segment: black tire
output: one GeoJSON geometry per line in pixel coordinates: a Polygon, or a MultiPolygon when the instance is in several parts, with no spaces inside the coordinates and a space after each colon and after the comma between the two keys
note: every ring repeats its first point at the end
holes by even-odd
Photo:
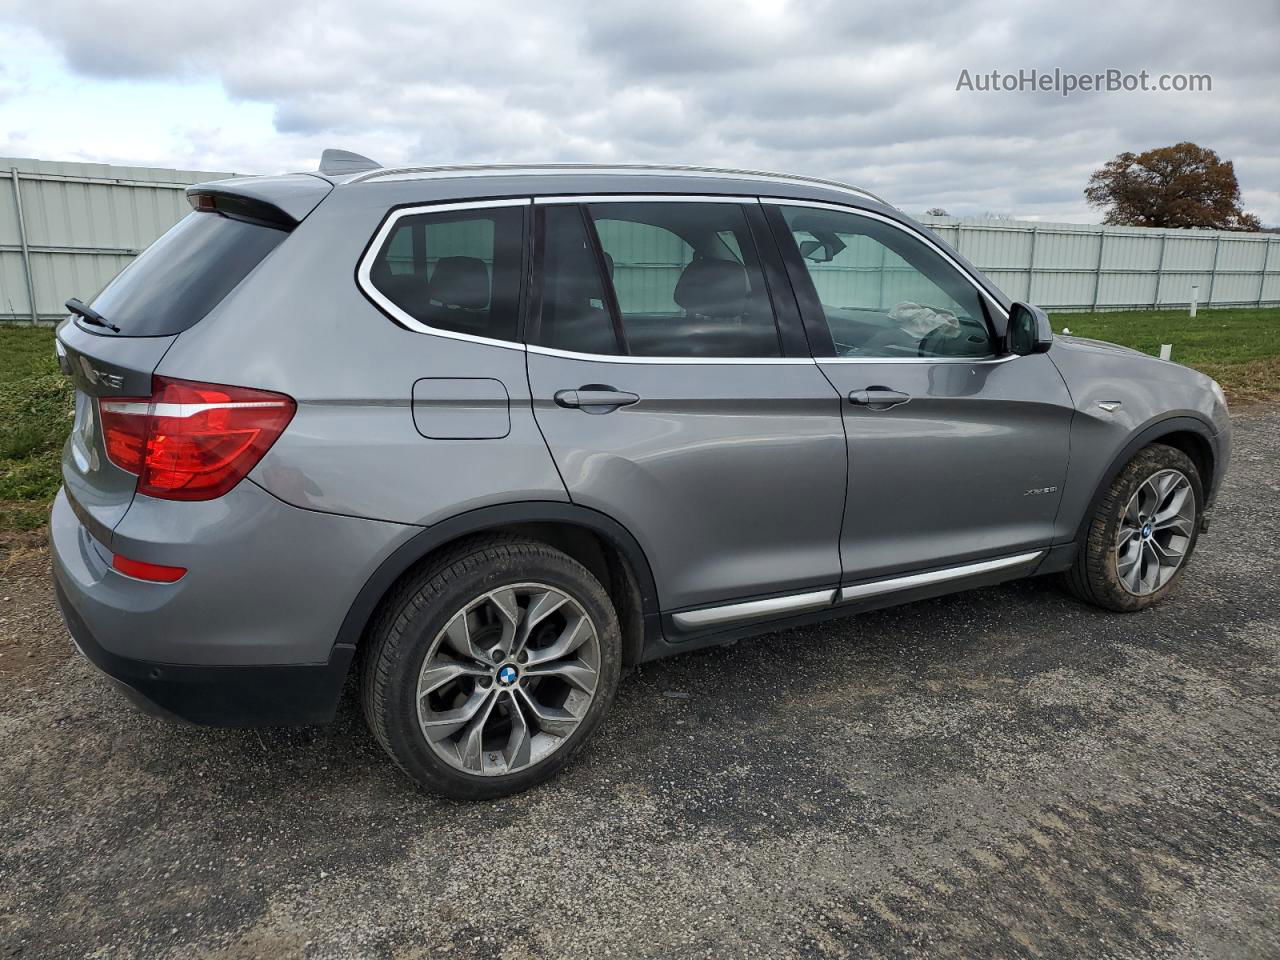
{"type": "Polygon", "coordinates": [[[489,799],[525,791],[558,773],[597,727],[615,695],[621,666],[621,633],[616,613],[604,588],[586,568],[566,554],[540,542],[504,536],[474,538],[450,548],[407,579],[384,601],[373,623],[362,655],[361,692],[366,721],[378,742],[403,771],[423,788],[457,800],[489,799]],[[454,616],[477,596],[524,580],[545,584],[573,598],[590,619],[599,641],[599,666],[593,698],[577,726],[549,756],[511,773],[485,775],[456,769],[434,752],[420,726],[417,703],[418,677],[433,642],[454,616]]]}
{"type": "Polygon", "coordinates": [[[1172,447],[1157,443],[1144,448],[1120,471],[1089,517],[1073,567],[1064,575],[1067,587],[1078,598],[1101,608],[1119,612],[1133,612],[1144,609],[1162,600],[1175,589],[1196,545],[1204,503],[1203,487],[1198,469],[1187,455],[1172,447]],[[1140,487],[1155,474],[1168,470],[1178,471],[1189,481],[1195,500],[1195,522],[1181,564],[1166,584],[1152,592],[1140,595],[1125,588],[1117,567],[1116,540],[1126,507],[1140,487]]]}

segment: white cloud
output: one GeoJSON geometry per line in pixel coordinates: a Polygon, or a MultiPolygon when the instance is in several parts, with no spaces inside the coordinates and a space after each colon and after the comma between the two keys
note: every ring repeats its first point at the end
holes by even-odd
{"type": "Polygon", "coordinates": [[[61,157],[73,141],[76,153],[140,163],[267,172],[313,165],[323,146],[346,146],[387,163],[512,160],[642,160],[753,166],[843,178],[875,190],[909,210],[940,204],[955,213],[994,210],[1044,218],[1095,219],[1081,197],[1087,174],[1117,153],[1192,139],[1234,160],[1249,204],[1269,222],[1280,222],[1280,74],[1274,52],[1280,39],[1280,10],[1272,0],[1244,0],[1222,17],[1189,0],[1170,0],[1142,11],[1110,0],[1084,0],[1047,9],[982,0],[881,0],[871,3],[659,0],[452,3],[382,0],[354,4],[226,0],[198,7],[156,0],[45,0],[0,12],[0,29],[48,50],[38,70],[56,90],[78,82],[96,113],[82,122],[97,131],[94,144],[70,135],[65,121],[76,116],[75,96],[41,92],[5,71],[0,79],[0,150],[61,157]],[[1078,72],[1107,69],[1212,73],[1213,92],[1196,94],[1107,93],[1061,98],[1049,93],[968,93],[954,90],[960,72],[1055,67],[1078,72]]]}

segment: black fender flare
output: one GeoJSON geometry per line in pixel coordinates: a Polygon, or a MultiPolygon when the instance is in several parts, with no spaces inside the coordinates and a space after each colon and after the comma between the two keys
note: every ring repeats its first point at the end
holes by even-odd
{"type": "MultiPolygon", "coordinates": [[[[1183,432],[1191,432],[1201,437],[1214,453],[1215,461],[1218,456],[1216,435],[1209,423],[1197,416],[1178,415],[1147,423],[1132,434],[1120,451],[1113,459],[1100,479],[1084,513],[1077,526],[1074,542],[1081,542],[1086,535],[1089,523],[1102,499],[1117,476],[1140,450],[1168,435],[1183,432]]],[[[1211,476],[1202,478],[1205,496],[1208,497],[1215,478],[1211,476]]]]}
{"type": "Polygon", "coordinates": [[[462,537],[517,524],[548,522],[577,526],[596,534],[618,549],[629,565],[637,582],[646,624],[659,623],[659,606],[657,590],[651,567],[640,544],[627,528],[607,514],[584,506],[558,501],[525,501],[477,508],[435,523],[413,536],[384,559],[358,593],[342,623],[335,641],[335,647],[356,647],[374,611],[391,586],[409,569],[437,548],[462,537]]]}

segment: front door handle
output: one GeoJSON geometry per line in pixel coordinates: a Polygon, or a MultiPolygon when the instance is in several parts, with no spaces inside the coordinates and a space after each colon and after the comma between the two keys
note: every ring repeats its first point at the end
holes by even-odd
{"type": "Polygon", "coordinates": [[[887,410],[895,406],[906,403],[911,399],[910,395],[884,386],[874,385],[861,390],[854,391],[849,394],[850,402],[873,411],[887,410]]]}
{"type": "Polygon", "coordinates": [[[634,404],[640,400],[639,394],[618,390],[606,385],[589,384],[574,390],[559,390],[554,395],[554,401],[561,407],[581,410],[590,414],[601,414],[611,412],[622,406],[634,404]]]}

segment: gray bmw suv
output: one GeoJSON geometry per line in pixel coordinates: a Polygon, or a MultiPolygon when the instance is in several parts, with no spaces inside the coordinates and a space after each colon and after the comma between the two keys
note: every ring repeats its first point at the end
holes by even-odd
{"type": "Polygon", "coordinates": [[[328,150],[319,172],[215,182],[190,188],[191,212],[57,329],[57,354],[78,395],[51,527],[57,597],[76,646],[141,706],[195,722],[231,725],[314,723],[330,719],[353,669],[373,735],[417,783],[455,798],[487,798],[525,789],[560,770],[600,722],[628,665],[741,637],[1024,576],[1059,574],[1080,598],[1113,611],[1137,611],[1169,594],[1192,552],[1228,463],[1230,422],[1218,384],[1190,369],[1105,343],[1053,335],[1043,311],[1011,300],[934,234],[865,191],[814,179],[701,168],[528,166],[385,169],[353,154],[328,150]]]}

